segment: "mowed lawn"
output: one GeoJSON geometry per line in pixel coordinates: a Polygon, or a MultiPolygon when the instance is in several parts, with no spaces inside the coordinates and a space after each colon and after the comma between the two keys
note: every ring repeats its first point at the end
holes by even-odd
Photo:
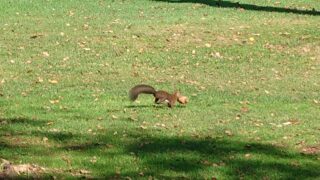
{"type": "Polygon", "coordinates": [[[16,165],[31,164],[45,168],[41,173],[21,174],[25,177],[59,178],[156,179],[320,179],[320,4],[318,0],[291,0],[275,1],[243,0],[239,1],[189,0],[113,0],[90,1],[64,0],[9,0],[0,2],[0,157],[16,165]],[[169,91],[179,90],[191,100],[186,106],[178,105],[171,109],[163,105],[154,105],[152,95],[141,95],[136,103],[128,100],[128,89],[139,83],[152,85],[156,88],[169,91]]]}

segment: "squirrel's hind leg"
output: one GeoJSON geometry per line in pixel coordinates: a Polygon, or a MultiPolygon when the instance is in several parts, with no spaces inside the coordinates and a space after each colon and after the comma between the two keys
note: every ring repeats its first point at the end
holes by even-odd
{"type": "Polygon", "coordinates": [[[155,98],[155,101],[153,101],[157,104],[158,104],[159,98],[155,98]]]}
{"type": "Polygon", "coordinates": [[[173,108],[174,104],[173,104],[169,102],[167,103],[169,104],[167,104],[169,108],[173,108]]]}

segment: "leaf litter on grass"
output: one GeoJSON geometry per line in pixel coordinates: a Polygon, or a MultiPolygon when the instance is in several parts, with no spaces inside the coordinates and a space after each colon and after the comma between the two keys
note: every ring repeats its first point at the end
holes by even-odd
{"type": "Polygon", "coordinates": [[[44,173],[46,172],[46,169],[40,166],[33,164],[14,164],[5,159],[1,159],[0,170],[0,178],[5,178],[3,179],[10,178],[14,178],[25,175],[30,176],[34,178],[39,177],[44,173]]]}

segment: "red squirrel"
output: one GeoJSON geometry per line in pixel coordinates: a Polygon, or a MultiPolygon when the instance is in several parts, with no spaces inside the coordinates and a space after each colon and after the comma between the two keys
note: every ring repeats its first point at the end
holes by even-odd
{"type": "Polygon", "coordinates": [[[176,91],[172,94],[162,90],[156,91],[152,86],[148,85],[141,84],[133,87],[129,92],[129,97],[131,101],[135,101],[141,93],[144,94],[153,94],[153,95],[155,98],[154,102],[157,104],[161,103],[166,102],[168,103],[168,107],[172,108],[175,105],[176,101],[177,101],[182,104],[186,104],[188,101],[186,97],[181,95],[179,91],[176,91]]]}

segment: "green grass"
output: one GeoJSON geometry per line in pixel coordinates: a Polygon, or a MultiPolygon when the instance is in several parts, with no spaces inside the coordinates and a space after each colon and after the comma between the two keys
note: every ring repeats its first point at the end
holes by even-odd
{"type": "Polygon", "coordinates": [[[11,0],[0,3],[0,157],[17,164],[27,163],[36,164],[47,168],[46,177],[73,177],[84,176],[97,178],[188,179],[293,179],[316,179],[320,177],[320,140],[319,105],[320,73],[320,5],[317,0],[265,1],[250,0],[236,1],[218,1],[175,0],[149,0],[95,1],[11,0]],[[179,105],[172,109],[162,106],[154,106],[152,96],[143,95],[134,103],[130,102],[127,95],[129,89],[140,82],[171,92],[177,89],[190,98],[190,103],[186,106],[179,105]],[[89,174],[80,173],[87,169],[89,174]],[[316,153],[302,153],[312,150],[316,153]]]}

